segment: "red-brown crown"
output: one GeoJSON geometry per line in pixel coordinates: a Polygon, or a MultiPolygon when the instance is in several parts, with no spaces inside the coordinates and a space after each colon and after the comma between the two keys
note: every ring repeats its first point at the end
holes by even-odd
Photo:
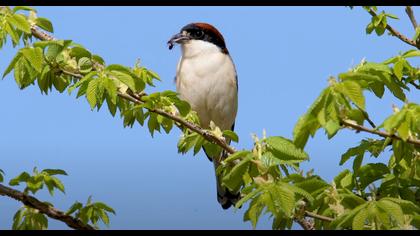
{"type": "Polygon", "coordinates": [[[185,26],[181,29],[181,31],[194,32],[202,30],[203,34],[196,37],[198,38],[195,39],[207,41],[216,45],[221,48],[221,49],[224,53],[228,54],[228,52],[224,39],[222,35],[214,26],[207,23],[203,23],[199,22],[200,23],[192,23],[185,26]]]}

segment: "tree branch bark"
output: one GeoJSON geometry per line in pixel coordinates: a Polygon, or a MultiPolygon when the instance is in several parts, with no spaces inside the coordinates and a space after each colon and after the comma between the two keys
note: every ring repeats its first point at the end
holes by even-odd
{"type": "Polygon", "coordinates": [[[317,214],[312,212],[306,211],[305,212],[305,216],[311,217],[317,219],[329,222],[331,222],[335,219],[326,216],[320,215],[317,214]]]}
{"type": "MultiPolygon", "coordinates": [[[[355,129],[355,130],[367,132],[369,133],[378,135],[385,138],[390,138],[398,140],[402,140],[402,138],[393,134],[389,134],[389,133],[368,128],[351,122],[344,120],[342,120],[342,124],[345,126],[355,129]]],[[[408,137],[407,142],[413,144],[417,146],[420,146],[420,140],[409,138],[408,137]]]]}
{"type": "Polygon", "coordinates": [[[415,31],[417,27],[417,23],[415,18],[414,13],[411,6],[406,6],[405,11],[407,14],[414,28],[415,31]]]}
{"type": "Polygon", "coordinates": [[[95,228],[88,224],[85,224],[80,220],[69,215],[67,215],[63,212],[40,201],[34,197],[30,196],[19,191],[0,184],[0,195],[9,197],[21,202],[27,206],[36,209],[40,212],[52,218],[63,222],[71,228],[79,230],[95,230],[95,228]]]}
{"type": "MultiPolygon", "coordinates": [[[[394,36],[398,38],[402,41],[406,43],[419,49],[420,49],[420,45],[418,45],[412,40],[411,40],[396,30],[388,24],[387,23],[386,29],[394,36]]],[[[377,14],[371,9],[369,9],[368,12],[373,16],[377,16],[377,14]]]]}

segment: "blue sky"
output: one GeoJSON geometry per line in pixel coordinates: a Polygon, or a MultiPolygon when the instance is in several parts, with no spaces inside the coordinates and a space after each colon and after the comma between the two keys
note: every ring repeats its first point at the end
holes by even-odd
{"type": "MultiPolygon", "coordinates": [[[[369,61],[379,62],[411,48],[395,38],[388,36],[365,35],[365,28],[371,17],[359,7],[353,10],[345,7],[36,7],[39,16],[48,18],[53,22],[56,38],[71,39],[103,57],[109,65],[115,63],[132,66],[139,57],[143,65],[158,73],[162,79],[152,91],[175,90],[174,77],[176,64],[180,55],[179,47],[169,52],[166,41],[183,26],[192,22],[209,22],[222,32],[237,69],[239,80],[239,108],[235,128],[240,138],[237,149],[252,148],[251,133],[261,136],[263,128],[270,135],[280,135],[292,139],[292,131],[296,122],[327,84],[328,77],[346,71],[364,58],[369,61]]],[[[66,210],[75,200],[85,202],[90,194],[94,200],[106,202],[117,211],[117,216],[111,216],[111,229],[250,229],[251,225],[242,221],[245,209],[224,211],[217,203],[213,167],[202,152],[196,156],[178,154],[176,145],[181,132],[175,130],[169,134],[156,134],[152,139],[147,129],[136,125],[132,128],[123,128],[121,118],[110,116],[106,109],[92,112],[85,98],[75,99],[75,95],[52,93],[47,96],[41,94],[36,85],[20,91],[10,75],[0,82],[0,145],[1,169],[6,171],[6,181],[23,171],[31,171],[33,167],[65,169],[69,175],[61,178],[66,187],[66,194],[57,193],[51,198],[45,189],[36,195],[40,198],[53,202],[57,208],[66,210]]],[[[306,170],[311,169],[329,181],[343,169],[350,166],[338,166],[341,154],[368,135],[344,130],[329,141],[321,130],[308,144],[306,150],[312,159],[301,166],[306,170]]],[[[381,101],[367,93],[367,109],[375,122],[379,123],[392,112],[391,104],[402,105],[387,92],[381,101]]],[[[0,198],[0,229],[11,228],[13,214],[21,204],[13,200],[0,198]]],[[[411,38],[414,32],[402,7],[388,7],[386,9],[402,18],[388,22],[411,38]]],[[[4,71],[16,50],[9,43],[0,52],[0,71],[4,71]]],[[[266,216],[258,224],[258,229],[271,229],[271,222],[266,216]]],[[[50,229],[67,228],[63,223],[50,219],[50,229]]],[[[407,97],[414,102],[420,101],[420,95],[412,93],[407,97]]],[[[420,8],[414,7],[418,20],[420,8]]],[[[413,65],[419,65],[419,61],[411,60],[413,65]]]]}

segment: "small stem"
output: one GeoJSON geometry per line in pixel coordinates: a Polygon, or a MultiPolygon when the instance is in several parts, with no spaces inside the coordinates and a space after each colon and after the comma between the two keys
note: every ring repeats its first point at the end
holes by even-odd
{"type": "Polygon", "coordinates": [[[305,210],[305,215],[309,217],[310,217],[321,220],[331,222],[335,219],[326,216],[320,215],[317,214],[312,212],[306,211],[305,210]]]}
{"type": "Polygon", "coordinates": [[[417,23],[415,18],[414,13],[411,6],[406,6],[405,11],[407,14],[414,28],[415,31],[417,27],[417,23]]]}
{"type": "MultiPolygon", "coordinates": [[[[416,44],[417,43],[409,39],[405,36],[396,30],[388,24],[387,23],[386,29],[394,36],[398,38],[404,42],[419,49],[420,49],[420,46],[416,44]]],[[[368,12],[373,16],[377,16],[377,14],[371,9],[369,9],[368,12]]]]}
{"type": "MultiPolygon", "coordinates": [[[[356,130],[361,131],[367,132],[369,133],[378,135],[385,138],[390,138],[398,140],[402,140],[402,138],[394,134],[390,134],[386,132],[370,129],[366,127],[350,122],[346,120],[342,120],[342,124],[345,126],[350,127],[356,130]]],[[[420,146],[420,140],[409,138],[405,141],[412,144],[413,144],[417,146],[420,146]]]]}

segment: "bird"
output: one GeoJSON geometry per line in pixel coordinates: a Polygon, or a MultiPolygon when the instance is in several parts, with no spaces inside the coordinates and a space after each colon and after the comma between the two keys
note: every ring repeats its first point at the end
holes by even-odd
{"type": "MultiPolygon", "coordinates": [[[[177,65],[175,80],[177,93],[181,99],[186,101],[191,105],[191,109],[196,112],[199,118],[201,127],[208,129],[212,122],[222,130],[234,130],[236,117],[238,108],[238,80],[236,68],[227,48],[223,35],[211,24],[198,22],[200,23],[190,23],[181,28],[180,32],[172,36],[168,42],[170,51],[176,43],[181,47],[181,56],[177,65]]],[[[236,193],[232,192],[221,184],[221,179],[216,172],[217,200],[223,209],[228,209],[240,199],[240,193],[236,193]]],[[[210,156],[203,147],[205,153],[211,162],[212,160],[215,171],[220,164],[220,160],[225,159],[228,155],[224,150],[220,157],[210,156]]],[[[230,144],[230,140],[225,140],[230,144]]]]}

